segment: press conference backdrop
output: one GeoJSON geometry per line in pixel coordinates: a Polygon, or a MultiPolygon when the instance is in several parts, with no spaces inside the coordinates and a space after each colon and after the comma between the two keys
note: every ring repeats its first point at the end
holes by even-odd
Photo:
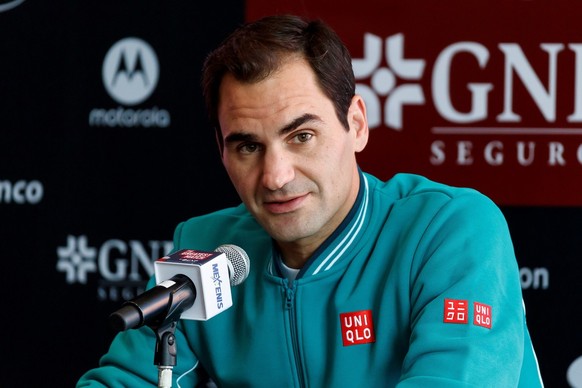
{"type": "Polygon", "coordinates": [[[370,146],[360,156],[361,167],[386,180],[399,171],[419,173],[450,184],[475,187],[495,200],[506,214],[515,245],[529,323],[546,386],[582,387],[582,333],[579,320],[582,242],[582,33],[578,20],[582,7],[578,1],[428,1],[362,0],[355,5],[345,0],[277,1],[136,1],[67,2],[63,1],[0,0],[0,256],[2,260],[2,350],[5,361],[0,366],[0,386],[71,386],[105,352],[112,337],[106,318],[122,301],[140,294],[153,270],[153,261],[170,250],[174,226],[186,218],[239,203],[223,169],[205,115],[199,83],[204,56],[240,23],[273,13],[292,12],[324,19],[338,31],[352,52],[358,89],[367,101],[371,130],[370,146]]]}

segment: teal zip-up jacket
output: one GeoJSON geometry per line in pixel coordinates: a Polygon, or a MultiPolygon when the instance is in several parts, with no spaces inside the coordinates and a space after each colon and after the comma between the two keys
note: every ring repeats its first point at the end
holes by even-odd
{"type": "MultiPolygon", "coordinates": [[[[173,370],[173,387],[194,387],[209,376],[218,386],[231,387],[525,387],[529,388],[543,386],[526,324],[517,264],[505,218],[495,204],[475,190],[445,186],[416,175],[400,174],[385,182],[361,172],[361,183],[357,201],[343,223],[313,255],[291,284],[280,275],[280,259],[272,240],[242,205],[191,219],[177,226],[174,237],[175,249],[189,248],[210,251],[225,243],[238,245],[247,252],[251,260],[250,275],[242,284],[233,288],[233,306],[207,321],[180,320],[177,332],[177,364],[173,370]]],[[[87,372],[79,381],[78,386],[139,387],[157,384],[158,372],[153,360],[155,339],[151,329],[145,327],[118,334],[97,368],[87,372]]]]}

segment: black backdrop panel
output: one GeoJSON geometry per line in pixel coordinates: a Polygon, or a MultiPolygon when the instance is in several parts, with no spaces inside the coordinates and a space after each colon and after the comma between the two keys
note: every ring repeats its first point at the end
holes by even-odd
{"type": "Polygon", "coordinates": [[[235,26],[243,21],[243,2],[209,2],[202,7],[196,2],[129,1],[79,2],[26,2],[0,14],[0,113],[0,257],[6,264],[1,283],[6,309],[2,315],[3,353],[7,360],[0,367],[0,386],[72,387],[82,372],[97,364],[99,355],[106,351],[112,335],[106,317],[125,299],[139,293],[152,271],[151,263],[169,249],[175,224],[188,217],[237,203],[237,198],[221,166],[212,131],[208,128],[200,91],[200,68],[205,55],[235,26]],[[117,82],[135,83],[158,80],[146,99],[134,105],[115,100],[105,87],[103,73],[105,57],[116,42],[135,37],[146,44],[131,52],[128,44],[124,58],[118,53],[116,65],[124,59],[128,68],[119,70],[117,82]],[[94,111],[107,111],[108,119],[99,123],[89,122],[94,111]],[[151,52],[158,69],[152,68],[151,52]],[[141,68],[136,62],[141,54],[141,68]]]}
{"type": "Polygon", "coordinates": [[[528,322],[544,381],[548,387],[582,387],[582,370],[580,364],[582,353],[582,334],[580,327],[578,307],[580,303],[580,284],[582,248],[580,233],[582,229],[582,208],[552,208],[506,207],[502,209],[508,220],[514,243],[519,266],[528,322]]]}

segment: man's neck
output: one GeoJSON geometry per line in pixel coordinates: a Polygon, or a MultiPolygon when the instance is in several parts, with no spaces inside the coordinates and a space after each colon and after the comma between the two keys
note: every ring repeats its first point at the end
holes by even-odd
{"type": "Polygon", "coordinates": [[[319,246],[321,244],[313,244],[313,246],[301,244],[298,244],[294,242],[290,243],[283,243],[277,242],[278,246],[281,253],[282,260],[288,267],[298,269],[302,268],[307,261],[312,255],[319,246]]]}
{"type": "Polygon", "coordinates": [[[319,232],[314,235],[306,237],[293,241],[278,241],[276,242],[281,254],[282,260],[288,267],[298,269],[302,268],[315,252],[337,229],[343,223],[357,201],[360,185],[360,178],[358,174],[358,184],[357,188],[351,197],[347,202],[351,203],[350,207],[346,208],[345,213],[336,218],[335,222],[331,222],[325,225],[319,232]]]}

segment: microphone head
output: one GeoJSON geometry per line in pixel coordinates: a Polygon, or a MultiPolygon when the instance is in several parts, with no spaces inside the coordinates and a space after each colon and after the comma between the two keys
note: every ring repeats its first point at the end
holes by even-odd
{"type": "Polygon", "coordinates": [[[231,244],[224,244],[215,249],[216,252],[224,253],[227,258],[227,262],[229,270],[230,280],[230,285],[235,286],[241,284],[248,276],[250,269],[250,260],[246,252],[238,246],[231,244]]]}

